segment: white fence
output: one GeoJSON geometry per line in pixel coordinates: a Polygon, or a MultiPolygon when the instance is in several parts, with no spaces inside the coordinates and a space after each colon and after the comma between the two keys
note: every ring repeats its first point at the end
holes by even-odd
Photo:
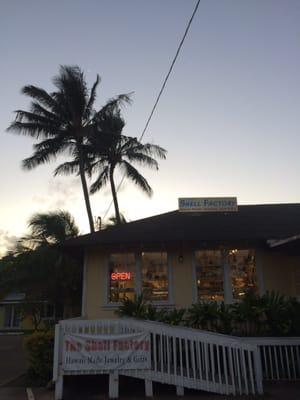
{"type": "Polygon", "coordinates": [[[243,341],[258,345],[260,350],[263,375],[264,380],[300,380],[300,338],[267,338],[244,338],[243,341]]]}
{"type": "MultiPolygon", "coordinates": [[[[145,379],[146,396],[153,396],[152,381],[176,385],[177,394],[183,394],[184,388],[198,389],[221,394],[263,394],[262,379],[262,366],[259,349],[257,343],[249,343],[244,340],[230,336],[207,332],[181,327],[175,327],[157,322],[143,321],[131,319],[99,320],[62,320],[56,327],[55,340],[54,366],[53,377],[56,384],[56,400],[62,399],[63,390],[63,376],[71,374],[85,374],[85,371],[68,372],[63,370],[62,359],[62,349],[63,339],[65,333],[94,335],[131,333],[136,332],[149,332],[151,340],[151,368],[147,370],[129,370],[111,371],[110,376],[110,397],[118,397],[118,375],[124,375],[145,379]]],[[[93,372],[99,374],[109,372],[98,370],[93,372]]]]}

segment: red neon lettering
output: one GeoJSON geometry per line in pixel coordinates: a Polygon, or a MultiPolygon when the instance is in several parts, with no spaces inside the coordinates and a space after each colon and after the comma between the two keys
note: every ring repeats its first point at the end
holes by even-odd
{"type": "Polygon", "coordinates": [[[111,280],[130,280],[131,278],[131,272],[115,272],[111,273],[111,280]]]}

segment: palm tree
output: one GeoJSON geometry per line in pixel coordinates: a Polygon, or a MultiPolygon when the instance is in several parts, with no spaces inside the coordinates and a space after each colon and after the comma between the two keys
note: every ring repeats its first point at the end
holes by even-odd
{"type": "MultiPolygon", "coordinates": [[[[29,111],[17,110],[15,120],[7,130],[33,137],[41,140],[34,145],[34,152],[32,156],[22,161],[23,168],[29,170],[56,158],[60,153],[68,152],[78,166],[71,172],[77,172],[80,177],[90,226],[90,232],[94,232],[94,225],[85,173],[88,169],[88,160],[85,153],[85,142],[93,129],[94,117],[98,114],[94,108],[96,96],[96,90],[100,80],[98,75],[91,89],[88,89],[83,71],[77,66],[61,66],[58,75],[52,79],[57,91],[50,93],[41,88],[30,85],[24,87],[21,92],[32,99],[29,111]]],[[[103,108],[116,106],[129,101],[129,95],[124,94],[112,99],[103,108]]],[[[56,170],[56,174],[60,172],[56,170]]]]}
{"type": "MultiPolygon", "coordinates": [[[[105,229],[116,225],[118,224],[116,217],[114,215],[110,217],[109,217],[107,222],[104,225],[104,227],[105,229]]],[[[127,221],[124,215],[125,214],[120,213],[120,223],[123,224],[127,223],[127,221]]]]}
{"type": "Polygon", "coordinates": [[[25,248],[36,249],[46,246],[49,246],[62,243],[66,240],[78,236],[79,230],[72,215],[68,212],[63,210],[44,213],[37,213],[33,215],[29,221],[30,234],[24,237],[20,240],[20,244],[25,248]]]}
{"type": "MultiPolygon", "coordinates": [[[[58,310],[63,310],[66,305],[73,307],[78,308],[80,304],[81,294],[81,287],[82,273],[80,264],[59,249],[59,245],[68,239],[78,236],[79,230],[73,218],[68,212],[62,210],[48,213],[38,213],[32,216],[29,222],[29,234],[20,239],[15,249],[0,260],[0,290],[1,296],[11,292],[20,292],[25,293],[28,304],[40,304],[40,301],[47,301],[51,304],[55,304],[58,310]]],[[[27,312],[31,312],[31,307],[29,307],[27,312]]]]}
{"type": "Polygon", "coordinates": [[[90,165],[91,171],[98,170],[98,176],[90,188],[90,193],[93,194],[105,185],[109,180],[111,188],[115,210],[115,214],[117,225],[122,222],[118,203],[116,186],[114,180],[114,173],[116,168],[120,168],[124,175],[132,181],[143,191],[150,196],[152,195],[152,189],[147,181],[131,163],[135,163],[153,168],[158,169],[158,164],[154,157],[166,159],[166,150],[154,144],[143,144],[136,138],[125,136],[122,133],[125,123],[121,116],[120,109],[115,107],[114,108],[108,107],[105,112],[97,116],[96,120],[97,124],[97,130],[88,138],[90,151],[89,154],[92,160],[90,165]]]}

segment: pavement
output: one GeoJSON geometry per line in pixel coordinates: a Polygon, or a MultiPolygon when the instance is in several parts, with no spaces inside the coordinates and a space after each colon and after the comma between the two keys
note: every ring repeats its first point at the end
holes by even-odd
{"type": "Polygon", "coordinates": [[[1,334],[0,337],[0,387],[14,380],[18,377],[26,373],[28,366],[26,355],[23,346],[23,341],[24,335],[1,334]]]}
{"type": "MultiPolygon", "coordinates": [[[[282,382],[264,383],[265,394],[262,396],[226,396],[209,393],[202,391],[186,390],[184,397],[177,397],[175,391],[175,387],[167,385],[154,384],[154,395],[153,399],[166,400],[233,400],[248,400],[256,398],[260,400],[300,400],[300,381],[295,382],[282,382]]],[[[64,390],[64,400],[108,400],[108,380],[106,376],[80,377],[77,376],[66,379],[64,390]]],[[[145,399],[144,392],[144,385],[142,381],[129,378],[120,377],[120,400],[140,400],[145,399]]],[[[54,400],[54,392],[42,388],[34,390],[35,400],[54,400]]]]}
{"type": "MultiPolygon", "coordinates": [[[[265,384],[265,395],[256,397],[248,396],[227,396],[219,395],[198,391],[186,391],[185,396],[178,398],[175,393],[175,389],[171,387],[165,388],[155,388],[153,399],[166,400],[179,400],[177,399],[187,400],[248,400],[256,398],[260,400],[300,400],[300,381],[296,382],[282,382],[265,384]]],[[[98,390],[83,387],[79,391],[77,385],[69,385],[64,392],[64,400],[108,400],[108,390],[104,390],[100,385],[98,390]]],[[[26,388],[6,387],[0,388],[0,400],[31,400],[27,395],[26,388]]],[[[144,394],[139,387],[132,383],[125,388],[120,388],[120,400],[140,400],[145,399],[144,394]]],[[[54,392],[44,388],[32,388],[33,396],[32,400],[54,400],[54,392]]]]}

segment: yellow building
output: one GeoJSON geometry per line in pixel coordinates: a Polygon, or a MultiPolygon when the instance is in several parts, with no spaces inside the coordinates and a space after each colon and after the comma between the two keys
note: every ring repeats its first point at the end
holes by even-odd
{"type": "Polygon", "coordinates": [[[218,208],[181,208],[175,211],[112,227],[70,240],[65,244],[65,248],[72,253],[83,256],[84,264],[82,315],[89,319],[113,317],[116,310],[124,298],[132,298],[140,294],[156,305],[164,307],[187,307],[199,300],[214,300],[229,303],[239,300],[249,290],[260,294],[273,290],[289,296],[300,296],[300,204],[246,205],[225,209],[222,205],[218,208]]]}

